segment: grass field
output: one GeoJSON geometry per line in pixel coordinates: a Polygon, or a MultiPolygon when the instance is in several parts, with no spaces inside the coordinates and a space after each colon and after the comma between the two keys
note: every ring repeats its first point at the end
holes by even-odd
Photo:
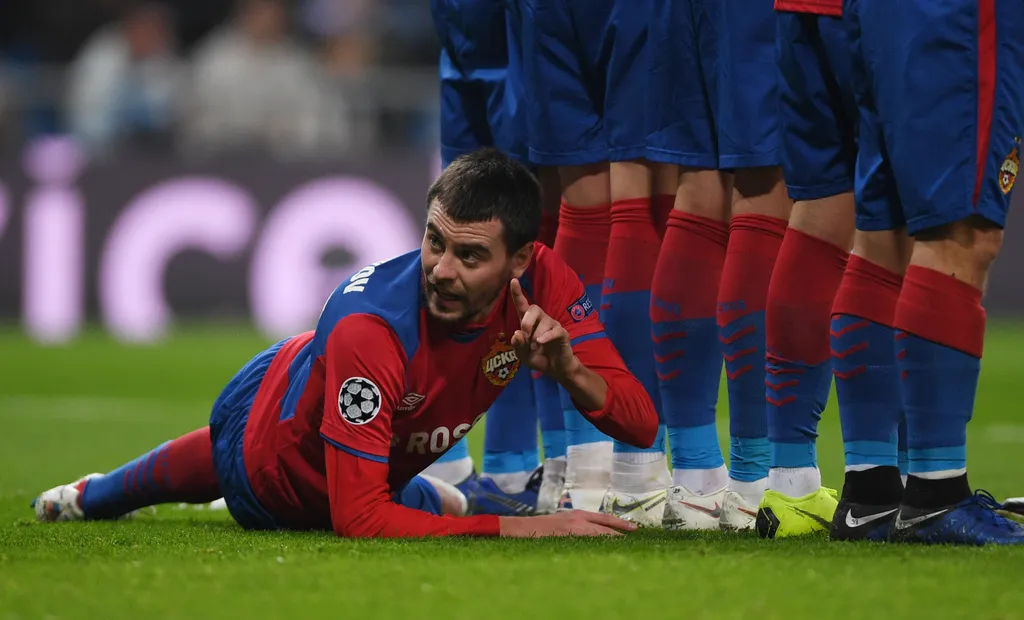
{"type": "MultiPolygon", "coordinates": [[[[911,548],[886,545],[831,544],[824,540],[761,541],[754,536],[683,536],[646,531],[614,540],[509,541],[503,540],[345,541],[327,534],[245,533],[225,514],[162,505],[154,515],[123,523],[34,524],[28,501],[41,490],[89,472],[108,470],[169,438],[205,424],[210,402],[237,368],[266,342],[251,332],[232,327],[187,329],[159,347],[124,348],[93,332],[68,347],[42,348],[31,345],[14,327],[0,331],[0,618],[285,617],[383,617],[472,618],[503,617],[808,618],[903,617],[1011,619],[1024,616],[1024,549],[911,548]]],[[[1001,497],[1024,493],[1024,422],[1019,409],[1024,392],[1024,326],[992,325],[969,448],[972,482],[1001,497]]],[[[842,452],[837,414],[833,406],[822,421],[819,453],[826,484],[841,484],[842,452]]],[[[480,428],[471,435],[474,453],[480,453],[480,428]]]]}

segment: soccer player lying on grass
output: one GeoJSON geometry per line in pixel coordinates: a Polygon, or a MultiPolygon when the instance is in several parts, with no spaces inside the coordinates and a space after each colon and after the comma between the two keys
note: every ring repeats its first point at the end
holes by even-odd
{"type": "Polygon", "coordinates": [[[458,158],[429,189],[426,231],[420,249],[361,270],[337,288],[325,304],[315,330],[283,340],[253,358],[231,380],[213,405],[209,426],[169,442],[106,475],[94,475],[44,492],[33,502],[38,521],[117,518],[149,505],[172,502],[206,503],[223,496],[234,519],[248,529],[329,529],[344,537],[612,535],[634,526],[613,516],[576,511],[533,517],[464,516],[464,498],[450,485],[417,475],[470,430],[523,365],[549,375],[568,391],[579,410],[602,432],[640,448],[653,445],[658,425],[655,408],[640,382],[629,373],[607,337],[578,276],[548,248],[535,244],[541,216],[541,190],[528,169],[495,150],[486,149],[458,158]]]}

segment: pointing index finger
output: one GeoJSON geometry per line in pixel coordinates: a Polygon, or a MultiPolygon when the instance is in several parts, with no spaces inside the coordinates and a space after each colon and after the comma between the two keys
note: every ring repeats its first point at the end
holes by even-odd
{"type": "Polygon", "coordinates": [[[510,288],[510,292],[520,320],[524,317],[530,306],[530,304],[522,290],[521,284],[517,278],[511,279],[510,288]]]}

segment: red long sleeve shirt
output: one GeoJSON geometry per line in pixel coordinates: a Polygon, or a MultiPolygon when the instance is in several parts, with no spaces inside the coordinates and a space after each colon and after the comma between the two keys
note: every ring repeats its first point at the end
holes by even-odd
{"type": "MultiPolygon", "coordinates": [[[[467,433],[517,373],[526,371],[508,343],[520,322],[507,290],[485,321],[453,332],[430,319],[423,304],[422,269],[418,251],[362,270],[337,289],[325,306],[316,331],[294,337],[281,347],[259,387],[246,429],[244,449],[246,470],[258,501],[284,527],[332,528],[337,534],[350,537],[411,537],[441,535],[498,535],[498,518],[491,516],[455,517],[434,515],[394,504],[393,495],[467,433]]],[[[568,330],[576,357],[609,384],[605,405],[600,411],[580,411],[604,433],[635,446],[650,447],[657,433],[657,416],[650,398],[606,337],[595,310],[576,274],[552,251],[539,245],[531,266],[521,279],[527,296],[568,330]]]]}

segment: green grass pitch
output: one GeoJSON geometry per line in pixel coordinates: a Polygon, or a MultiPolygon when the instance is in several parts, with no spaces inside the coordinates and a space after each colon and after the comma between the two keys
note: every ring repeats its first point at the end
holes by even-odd
{"type": "MultiPolygon", "coordinates": [[[[507,541],[503,540],[347,541],[326,534],[245,533],[224,514],[161,505],[155,514],[131,522],[36,525],[28,503],[37,492],[89,472],[108,470],[165,440],[204,424],[213,398],[232,373],[266,342],[248,330],[210,327],[184,329],[160,346],[125,348],[92,331],[69,347],[45,348],[32,345],[11,326],[0,335],[0,618],[318,617],[537,618],[857,618],[861,617],[1020,618],[1024,615],[1024,549],[911,548],[887,545],[832,544],[822,539],[762,541],[755,536],[671,534],[645,531],[616,540],[507,541]]],[[[1002,497],[1024,493],[1024,421],[1019,404],[1024,393],[1024,326],[1003,324],[991,326],[969,449],[972,483],[1002,497]]],[[[826,484],[841,484],[842,450],[836,409],[832,405],[822,420],[819,453],[826,484]]],[[[474,453],[480,454],[480,428],[471,434],[474,453]]]]}

